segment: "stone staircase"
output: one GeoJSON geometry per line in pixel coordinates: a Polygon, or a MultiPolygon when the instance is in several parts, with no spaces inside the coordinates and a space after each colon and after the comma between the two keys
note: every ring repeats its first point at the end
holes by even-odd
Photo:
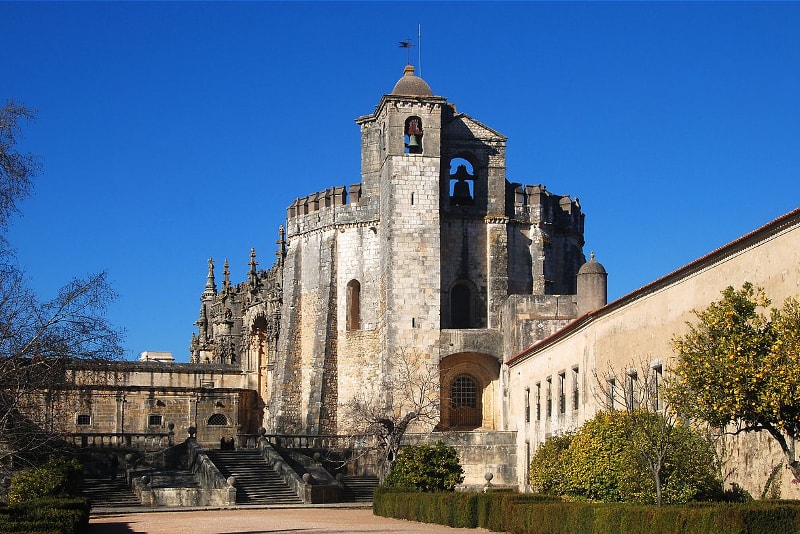
{"type": "Polygon", "coordinates": [[[344,502],[372,502],[373,498],[374,492],[379,483],[377,477],[365,476],[343,476],[342,481],[344,488],[342,497],[344,502]]]}
{"type": "Polygon", "coordinates": [[[224,477],[235,476],[237,492],[236,502],[243,504],[302,504],[300,498],[266,462],[258,450],[245,449],[233,451],[213,450],[206,451],[209,457],[224,477]]]}
{"type": "Polygon", "coordinates": [[[119,477],[112,481],[107,478],[85,478],[83,483],[82,494],[91,500],[92,507],[113,508],[141,507],[142,505],[140,501],[128,485],[123,477],[119,477]]]}

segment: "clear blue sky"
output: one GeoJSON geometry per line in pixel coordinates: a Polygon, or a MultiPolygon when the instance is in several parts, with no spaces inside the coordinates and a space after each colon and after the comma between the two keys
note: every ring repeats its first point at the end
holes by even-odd
{"type": "Polygon", "coordinates": [[[28,126],[21,147],[42,157],[44,168],[9,235],[35,289],[48,298],[73,275],[107,270],[119,295],[109,319],[126,330],[129,359],[146,350],[167,350],[185,362],[206,276],[206,259],[230,260],[233,281],[244,280],[251,246],[256,248],[261,269],[272,265],[278,229],[293,199],[336,185],[359,182],[359,129],[352,119],[370,112],[401,75],[407,56],[397,43],[422,31],[421,74],[437,95],[445,96],[462,111],[509,137],[507,179],[579,197],[586,215],[586,254],[593,250],[608,271],[611,301],[800,206],[800,3],[415,3],[1,3],[0,99],[13,98],[38,109],[38,120],[28,126]]]}

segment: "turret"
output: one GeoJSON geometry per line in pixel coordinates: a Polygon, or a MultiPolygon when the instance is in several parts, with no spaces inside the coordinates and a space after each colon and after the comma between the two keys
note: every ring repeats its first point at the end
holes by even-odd
{"type": "Polygon", "coordinates": [[[607,304],[607,273],[603,265],[594,260],[594,251],[590,255],[590,261],[586,262],[579,270],[577,276],[577,296],[578,314],[582,315],[591,311],[601,308],[607,304]]]}

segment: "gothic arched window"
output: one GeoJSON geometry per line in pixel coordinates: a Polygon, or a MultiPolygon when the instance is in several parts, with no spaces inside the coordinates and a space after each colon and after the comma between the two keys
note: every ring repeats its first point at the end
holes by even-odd
{"type": "Polygon", "coordinates": [[[360,330],[360,283],[356,280],[352,280],[347,284],[346,299],[346,322],[347,330],[360,330]]]}

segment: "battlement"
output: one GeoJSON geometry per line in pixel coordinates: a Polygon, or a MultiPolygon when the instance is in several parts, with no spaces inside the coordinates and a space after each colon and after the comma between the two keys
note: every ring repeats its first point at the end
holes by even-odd
{"type": "Polygon", "coordinates": [[[539,222],[553,217],[562,221],[569,220],[582,223],[583,217],[579,200],[576,196],[573,200],[569,195],[556,195],[548,191],[545,185],[530,185],[512,184],[513,190],[513,197],[514,215],[518,218],[526,219],[532,222],[539,222]]]}
{"type": "Polygon", "coordinates": [[[311,214],[327,208],[342,206],[349,204],[359,204],[361,199],[361,183],[349,185],[349,193],[344,186],[336,186],[317,193],[296,199],[287,209],[287,221],[299,216],[311,214]]]}

